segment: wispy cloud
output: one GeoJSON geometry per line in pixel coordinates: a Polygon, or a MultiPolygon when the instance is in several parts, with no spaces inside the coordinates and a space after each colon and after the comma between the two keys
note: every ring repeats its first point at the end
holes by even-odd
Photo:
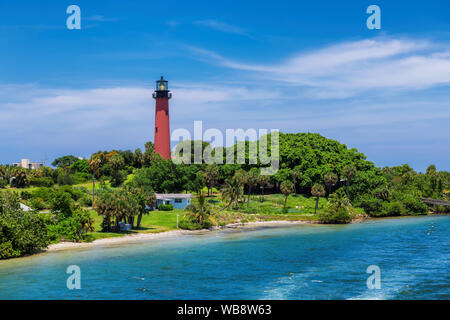
{"type": "Polygon", "coordinates": [[[181,22],[177,20],[172,20],[174,19],[166,21],[166,24],[171,27],[176,27],[181,24],[181,22]]]}
{"type": "MultiPolygon", "coordinates": [[[[111,129],[117,122],[124,121],[122,127],[127,127],[127,123],[143,123],[143,114],[152,114],[151,110],[153,105],[152,89],[145,87],[122,87],[98,88],[79,90],[43,89],[33,85],[2,85],[0,89],[0,135],[5,137],[16,131],[31,133],[41,126],[49,126],[69,131],[77,131],[81,125],[84,129],[95,130],[102,127],[111,129]],[[20,114],[20,126],[15,122],[20,114]],[[19,93],[26,90],[25,97],[19,93]]],[[[270,99],[278,99],[277,93],[264,90],[221,86],[215,86],[200,83],[195,84],[172,86],[176,97],[174,106],[177,110],[177,116],[193,116],[214,111],[219,112],[223,104],[229,104],[229,110],[238,109],[242,102],[250,103],[270,99]]]]}
{"type": "MultiPolygon", "coordinates": [[[[301,99],[294,98],[281,89],[244,85],[228,85],[205,83],[189,83],[171,86],[174,97],[171,101],[171,129],[184,128],[192,130],[193,120],[203,120],[204,128],[218,128],[222,130],[229,128],[278,128],[285,132],[318,132],[328,137],[337,139],[368,154],[370,160],[383,161],[383,145],[387,148],[395,141],[397,158],[415,164],[408,156],[417,151],[411,150],[411,140],[417,150],[428,150],[431,144],[439,147],[444,160],[450,152],[447,140],[448,130],[445,125],[450,119],[450,102],[443,97],[433,99],[432,103],[425,97],[418,99],[405,97],[394,99],[390,97],[377,101],[320,101],[305,98],[301,99]]],[[[28,157],[40,157],[44,151],[53,156],[69,153],[85,156],[100,149],[142,147],[145,141],[153,140],[154,103],[151,88],[144,86],[93,88],[80,90],[51,88],[41,88],[35,85],[5,85],[0,85],[0,148],[3,162],[17,160],[7,157],[27,152],[33,153],[28,157]]],[[[433,160],[431,153],[428,162],[433,160]]],[[[386,164],[380,161],[378,165],[386,164]]]]}
{"type": "Polygon", "coordinates": [[[191,48],[198,58],[207,59],[225,67],[258,74],[265,79],[269,78],[284,82],[289,85],[303,87],[313,96],[320,98],[346,98],[361,94],[369,90],[411,90],[422,89],[440,85],[450,85],[450,46],[423,40],[383,38],[376,39],[348,42],[329,46],[322,49],[308,52],[301,52],[277,64],[260,64],[242,63],[224,57],[217,53],[198,48],[191,48]]]}
{"type": "Polygon", "coordinates": [[[219,21],[211,19],[207,19],[209,20],[203,20],[195,21],[194,24],[199,26],[204,27],[223,32],[228,33],[243,35],[248,35],[244,28],[232,25],[219,21]]]}
{"type": "Polygon", "coordinates": [[[120,20],[117,18],[109,18],[105,17],[102,15],[92,15],[94,16],[84,17],[82,18],[83,20],[97,22],[112,22],[120,20]]]}
{"type": "MultiPolygon", "coordinates": [[[[285,132],[316,132],[358,148],[379,165],[406,163],[422,168],[434,161],[443,168],[449,165],[445,162],[450,154],[448,139],[448,123],[450,119],[450,103],[446,86],[450,84],[450,50],[446,44],[423,40],[378,38],[337,44],[316,50],[301,52],[276,63],[254,64],[236,61],[204,49],[190,48],[197,58],[235,71],[219,80],[208,79],[200,83],[172,81],[171,128],[192,128],[193,120],[204,120],[204,128],[278,128],[285,132]],[[432,148],[439,151],[442,157],[436,161],[432,148]]],[[[50,154],[61,155],[64,151],[86,156],[99,149],[140,147],[153,138],[154,104],[151,87],[142,85],[95,87],[84,89],[43,88],[33,84],[23,85],[0,84],[0,150],[5,154],[19,154],[26,150],[32,150],[39,155],[44,150],[50,154]]]]}

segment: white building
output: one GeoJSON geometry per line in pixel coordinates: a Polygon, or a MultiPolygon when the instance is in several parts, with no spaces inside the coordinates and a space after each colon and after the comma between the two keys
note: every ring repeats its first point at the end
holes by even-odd
{"type": "Polygon", "coordinates": [[[20,203],[20,207],[22,210],[28,212],[26,211],[30,211],[32,210],[31,208],[27,206],[22,203],[20,203]]]}
{"type": "Polygon", "coordinates": [[[43,166],[44,166],[44,163],[36,163],[38,162],[33,163],[28,159],[21,159],[21,162],[19,163],[13,163],[13,166],[16,167],[20,167],[28,169],[38,169],[43,166]]]}
{"type": "Polygon", "coordinates": [[[191,200],[192,194],[155,194],[156,198],[156,208],[158,208],[161,204],[165,205],[172,204],[175,209],[184,209],[191,204],[191,200]]]}

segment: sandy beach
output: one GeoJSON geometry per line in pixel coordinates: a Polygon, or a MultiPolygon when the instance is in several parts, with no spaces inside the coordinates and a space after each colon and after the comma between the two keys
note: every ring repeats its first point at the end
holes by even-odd
{"type": "Polygon", "coordinates": [[[84,242],[80,243],[70,242],[62,242],[50,245],[45,252],[50,252],[74,249],[86,248],[98,246],[103,246],[134,243],[136,242],[160,240],[188,235],[195,235],[222,230],[229,228],[242,228],[267,227],[282,227],[300,224],[311,224],[318,223],[315,221],[284,221],[264,221],[241,223],[235,223],[227,225],[222,228],[218,228],[211,230],[207,229],[199,230],[174,230],[157,233],[141,233],[133,235],[129,235],[118,237],[99,239],[92,242],[84,242]]]}

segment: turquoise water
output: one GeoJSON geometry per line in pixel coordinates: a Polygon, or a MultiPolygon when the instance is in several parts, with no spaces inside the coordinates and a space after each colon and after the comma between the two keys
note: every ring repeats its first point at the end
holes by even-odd
{"type": "Polygon", "coordinates": [[[177,237],[173,239],[125,245],[118,247],[98,247],[80,250],[48,253],[36,256],[0,262],[0,299],[450,299],[449,258],[450,236],[450,216],[430,216],[425,217],[374,220],[358,224],[338,226],[314,225],[300,225],[294,227],[212,232],[202,235],[177,237]],[[81,269],[81,290],[68,290],[66,286],[66,268],[70,265],[78,265],[81,269]],[[381,289],[368,290],[366,281],[369,276],[366,272],[368,265],[379,265],[381,272],[381,289]]]}

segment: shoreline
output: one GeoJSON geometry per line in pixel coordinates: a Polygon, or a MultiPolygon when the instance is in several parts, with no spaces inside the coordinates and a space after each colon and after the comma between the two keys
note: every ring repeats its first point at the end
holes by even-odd
{"type": "Polygon", "coordinates": [[[82,242],[78,243],[74,242],[62,242],[49,245],[42,253],[62,251],[74,249],[78,249],[113,245],[135,243],[154,240],[162,240],[187,235],[196,235],[228,229],[245,229],[255,227],[284,227],[302,224],[318,224],[317,221],[309,220],[298,221],[280,220],[276,220],[272,221],[263,221],[240,223],[232,223],[220,228],[195,230],[183,230],[181,229],[166,231],[158,233],[141,233],[133,235],[124,235],[126,236],[107,238],[94,240],[93,242],[82,242]]]}
{"type": "MultiPolygon", "coordinates": [[[[174,238],[187,235],[199,235],[212,232],[222,231],[228,229],[246,229],[268,227],[287,227],[295,225],[312,225],[321,224],[316,220],[272,220],[270,221],[261,221],[247,222],[243,223],[239,222],[228,224],[223,227],[215,227],[211,229],[189,230],[178,229],[156,233],[140,233],[132,235],[126,235],[119,237],[104,238],[95,240],[92,242],[82,242],[78,243],[74,242],[62,242],[50,245],[40,253],[44,253],[94,247],[117,245],[133,243],[155,240],[162,240],[174,238]]],[[[384,217],[360,217],[352,220],[349,224],[356,224],[371,220],[411,218],[414,217],[423,217],[423,215],[419,216],[406,216],[384,217]]],[[[433,214],[427,214],[426,216],[435,215],[433,214]]]]}

